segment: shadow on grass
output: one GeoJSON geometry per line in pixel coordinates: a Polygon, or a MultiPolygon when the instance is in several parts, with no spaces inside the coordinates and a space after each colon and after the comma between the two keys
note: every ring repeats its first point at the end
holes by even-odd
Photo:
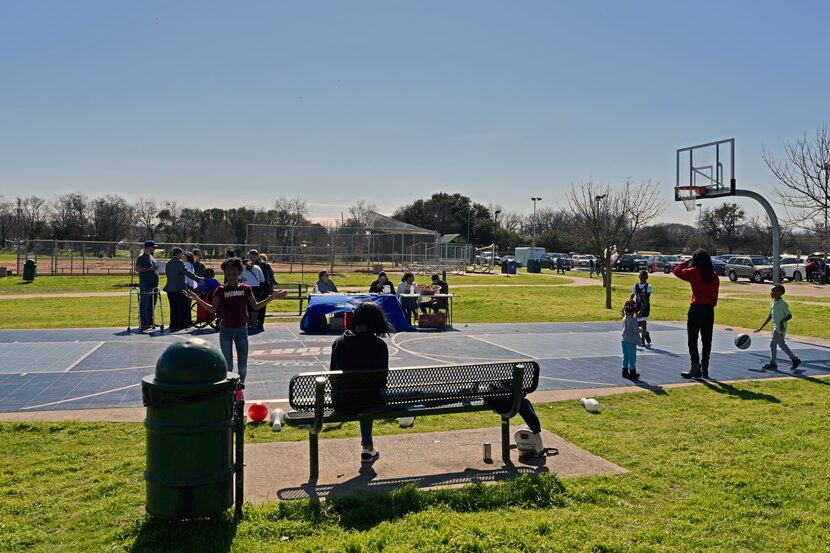
{"type": "MultiPolygon", "coordinates": [[[[478,512],[494,510],[512,506],[526,508],[548,508],[565,506],[566,488],[556,476],[547,472],[537,472],[526,469],[524,473],[511,470],[491,471],[508,473],[517,477],[489,486],[467,473],[466,481],[470,483],[461,488],[424,491],[418,490],[416,482],[396,479],[394,485],[407,484],[392,491],[373,490],[353,491],[349,493],[330,495],[324,503],[316,499],[284,502],[279,503],[276,514],[278,518],[294,520],[300,519],[313,523],[335,523],[347,529],[364,530],[371,528],[382,522],[398,519],[410,513],[418,512],[431,507],[441,507],[458,512],[478,512]]],[[[305,488],[293,488],[279,491],[276,495],[281,499],[289,499],[307,496],[305,488]]]]}
{"type": "Polygon", "coordinates": [[[229,551],[235,536],[238,522],[229,510],[221,516],[210,518],[180,521],[168,521],[146,516],[136,529],[137,537],[129,550],[133,553],[155,551],[163,551],[168,553],[181,552],[219,553],[229,551]]]}
{"type": "Polygon", "coordinates": [[[644,390],[649,391],[657,395],[668,395],[668,393],[663,386],[660,385],[650,384],[639,379],[633,382],[634,385],[644,390]]]}
{"type": "Polygon", "coordinates": [[[771,403],[780,403],[779,399],[772,395],[739,388],[729,384],[715,380],[710,379],[708,380],[702,379],[698,381],[709,389],[713,391],[731,396],[736,397],[742,400],[746,400],[765,401],[771,403]]]}

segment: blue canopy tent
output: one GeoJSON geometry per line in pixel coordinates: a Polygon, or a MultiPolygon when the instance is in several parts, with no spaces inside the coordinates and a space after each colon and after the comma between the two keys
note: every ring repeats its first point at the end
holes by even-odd
{"type": "Polygon", "coordinates": [[[320,322],[326,314],[353,312],[359,304],[369,301],[378,304],[384,312],[389,323],[397,332],[413,330],[401,306],[400,302],[395,295],[387,294],[354,294],[350,295],[340,294],[310,296],[307,309],[300,323],[300,329],[304,332],[318,332],[324,330],[320,322]]]}

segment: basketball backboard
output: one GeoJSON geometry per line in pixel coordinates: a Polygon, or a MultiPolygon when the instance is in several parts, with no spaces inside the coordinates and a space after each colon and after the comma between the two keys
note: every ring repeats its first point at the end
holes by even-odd
{"type": "Polygon", "coordinates": [[[699,198],[709,198],[735,195],[736,184],[735,175],[735,140],[732,138],[678,149],[676,153],[676,168],[675,201],[686,201],[691,193],[699,198]]]}

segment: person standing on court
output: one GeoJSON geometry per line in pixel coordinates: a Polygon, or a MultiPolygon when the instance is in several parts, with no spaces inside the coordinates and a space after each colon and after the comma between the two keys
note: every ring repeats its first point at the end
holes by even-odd
{"type": "MultiPolygon", "coordinates": [[[[264,286],[266,290],[265,297],[269,296],[273,291],[277,285],[277,281],[273,270],[271,266],[268,262],[268,256],[264,253],[259,253],[257,264],[263,272],[265,279],[263,286],[264,286]]],[[[263,329],[267,307],[264,307],[260,310],[257,322],[257,328],[261,330],[263,329]]]]}
{"type": "Polygon", "coordinates": [[[154,328],[154,311],[156,300],[155,290],[157,289],[159,281],[157,270],[158,265],[153,255],[155,251],[156,245],[153,240],[149,240],[144,243],[143,253],[136,258],[135,269],[139,276],[139,329],[141,332],[154,328]]]}
{"type": "Polygon", "coordinates": [[[191,253],[193,258],[193,273],[200,277],[205,277],[206,266],[202,261],[202,252],[198,249],[193,249],[191,253]]]}
{"type": "Polygon", "coordinates": [[[185,293],[188,289],[185,278],[190,278],[198,284],[202,279],[186,268],[183,259],[184,255],[182,248],[176,247],[171,251],[171,258],[167,263],[165,269],[167,280],[164,290],[167,294],[170,307],[170,331],[174,332],[190,326],[190,301],[185,293]]]}
{"type": "Polygon", "coordinates": [[[691,260],[685,260],[674,268],[673,274],[677,277],[690,283],[692,292],[687,318],[687,332],[691,366],[690,371],[680,373],[683,378],[709,378],[708,373],[714,321],[714,308],[717,304],[719,288],[719,279],[713,268],[711,258],[707,250],[699,249],[693,253],[691,260]],[[702,342],[702,358],[698,352],[698,335],[702,342]]]}
{"type": "MultiPolygon", "coordinates": [[[[255,290],[255,300],[260,301],[271,295],[273,289],[268,274],[270,268],[261,258],[259,253],[255,248],[248,251],[248,259],[252,266],[258,267],[262,273],[263,277],[259,285],[255,290]]],[[[256,314],[256,321],[252,322],[253,326],[262,331],[266,312],[266,307],[264,307],[256,314]]],[[[273,272],[271,277],[273,279],[273,272]]]]}
{"type": "MultiPolygon", "coordinates": [[[[262,291],[265,279],[263,271],[259,267],[250,260],[252,256],[249,255],[249,259],[243,262],[244,269],[239,277],[240,281],[251,287],[254,297],[258,301],[262,296],[262,291]]],[[[259,317],[259,312],[255,310],[249,310],[249,328],[256,329],[259,317]]]]}
{"type": "Polygon", "coordinates": [[[287,296],[287,291],[283,290],[276,291],[268,297],[259,302],[255,300],[251,288],[238,279],[245,268],[240,258],[231,258],[222,263],[221,267],[227,279],[227,283],[217,288],[211,303],[207,303],[192,291],[187,291],[187,296],[211,313],[216,314],[221,308],[222,314],[219,339],[221,350],[226,361],[228,371],[232,371],[234,366],[233,359],[233,349],[236,348],[237,360],[237,371],[244,385],[247,372],[248,344],[248,319],[249,309],[256,312],[272,300],[281,299],[287,296]]]}

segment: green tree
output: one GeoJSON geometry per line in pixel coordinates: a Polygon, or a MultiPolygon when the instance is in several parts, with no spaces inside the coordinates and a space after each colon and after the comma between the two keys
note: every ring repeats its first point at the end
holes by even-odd
{"type": "Polygon", "coordinates": [[[734,203],[725,202],[721,205],[711,209],[704,210],[701,216],[701,226],[704,232],[715,240],[723,244],[727,249],[729,253],[734,253],[734,249],[738,242],[740,237],[740,226],[745,218],[745,214],[744,210],[734,203]]]}

